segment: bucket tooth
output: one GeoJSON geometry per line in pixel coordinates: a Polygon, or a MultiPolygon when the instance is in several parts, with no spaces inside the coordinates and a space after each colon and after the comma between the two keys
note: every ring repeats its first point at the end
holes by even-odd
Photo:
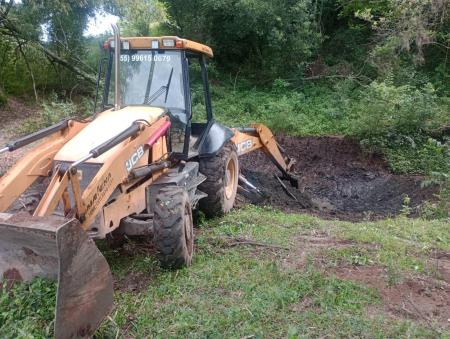
{"type": "Polygon", "coordinates": [[[96,246],[94,242],[80,226],[79,222],[75,219],[70,220],[58,217],[31,217],[27,214],[19,214],[9,218],[4,222],[0,217],[0,277],[9,287],[15,281],[29,281],[38,276],[58,280],[58,288],[56,300],[55,331],[55,338],[78,338],[91,337],[106,315],[111,311],[113,304],[113,289],[112,276],[107,262],[96,246]]]}

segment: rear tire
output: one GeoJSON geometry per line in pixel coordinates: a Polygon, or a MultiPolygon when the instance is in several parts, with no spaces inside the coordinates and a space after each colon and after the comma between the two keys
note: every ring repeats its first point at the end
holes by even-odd
{"type": "Polygon", "coordinates": [[[239,172],[239,164],[236,146],[231,142],[227,142],[224,146],[215,156],[206,158],[201,158],[199,162],[200,168],[200,172],[208,178],[199,186],[199,190],[209,195],[199,201],[200,210],[204,212],[207,217],[213,217],[220,216],[228,212],[233,208],[237,192],[239,172]]]}
{"type": "Polygon", "coordinates": [[[183,188],[176,186],[169,186],[160,189],[157,195],[154,213],[154,239],[160,263],[163,268],[167,268],[176,269],[191,265],[194,248],[194,239],[192,209],[187,192],[183,188]]]}

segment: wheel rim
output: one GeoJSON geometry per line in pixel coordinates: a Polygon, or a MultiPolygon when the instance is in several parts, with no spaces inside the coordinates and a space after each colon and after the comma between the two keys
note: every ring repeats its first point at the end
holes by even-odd
{"type": "Polygon", "coordinates": [[[226,167],[225,176],[225,195],[227,199],[231,199],[233,196],[236,185],[236,180],[237,176],[236,174],[237,170],[237,166],[233,158],[230,158],[228,162],[226,167]]]}
{"type": "Polygon", "coordinates": [[[185,211],[184,223],[185,237],[186,246],[189,256],[191,256],[193,252],[193,233],[192,222],[192,218],[190,210],[188,206],[186,206],[185,211]]]}

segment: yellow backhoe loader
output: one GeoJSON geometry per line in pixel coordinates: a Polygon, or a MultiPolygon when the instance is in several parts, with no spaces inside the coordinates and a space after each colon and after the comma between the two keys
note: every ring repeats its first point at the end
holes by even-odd
{"type": "Polygon", "coordinates": [[[4,288],[18,281],[29,281],[37,276],[58,280],[55,326],[55,338],[79,338],[91,336],[114,306],[112,276],[107,262],[96,246],[95,240],[123,236],[152,236],[162,267],[177,268],[190,265],[194,251],[193,209],[200,209],[208,216],[216,216],[227,212],[233,207],[239,183],[251,190],[253,185],[239,174],[239,156],[261,148],[294,186],[298,183],[290,173],[292,161],[283,154],[269,129],[260,123],[244,128],[227,128],[214,121],[211,107],[206,60],[214,54],[208,46],[174,36],[121,38],[118,27],[114,26],[114,37],[106,41],[103,47],[107,56],[99,65],[98,91],[102,87],[101,109],[86,119],[66,119],[57,124],[7,144],[0,152],[12,152],[26,145],[35,144],[0,180],[0,280],[4,288]],[[203,88],[204,120],[194,119],[191,104],[191,68],[197,69],[203,88]]]}

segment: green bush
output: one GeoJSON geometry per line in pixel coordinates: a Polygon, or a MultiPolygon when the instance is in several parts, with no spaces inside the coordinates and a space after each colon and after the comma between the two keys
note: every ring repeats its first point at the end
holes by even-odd
{"type": "Polygon", "coordinates": [[[71,117],[77,117],[82,118],[87,116],[93,112],[93,101],[89,98],[83,98],[80,103],[76,103],[70,100],[60,100],[54,92],[42,104],[42,110],[38,116],[26,119],[22,125],[22,131],[24,134],[36,131],[36,130],[50,126],[64,119],[71,117]]]}
{"type": "Polygon", "coordinates": [[[283,80],[279,79],[274,81],[269,90],[254,87],[243,81],[232,84],[223,83],[212,87],[213,108],[216,119],[230,126],[243,126],[255,122],[267,124],[274,132],[296,135],[311,135],[346,134],[348,127],[348,111],[353,93],[345,82],[340,82],[339,86],[333,87],[326,85],[306,85],[302,88],[297,88],[283,80]]]}
{"type": "MultiPolygon", "coordinates": [[[[229,126],[243,126],[255,122],[267,124],[274,132],[295,135],[319,135],[342,134],[359,139],[363,147],[369,152],[378,152],[384,154],[394,172],[401,173],[430,173],[434,171],[450,171],[448,144],[436,137],[430,137],[439,126],[448,124],[448,98],[438,97],[431,85],[427,84],[420,89],[408,85],[398,86],[385,82],[374,82],[364,89],[350,80],[338,81],[332,86],[322,83],[310,84],[297,88],[284,80],[276,79],[268,91],[251,85],[244,81],[231,82],[223,81],[212,86],[213,109],[216,119],[229,126]]],[[[194,99],[194,115],[204,110],[204,105],[194,99]]],[[[199,89],[195,98],[202,96],[199,89]]]]}
{"type": "Polygon", "coordinates": [[[437,96],[432,85],[428,84],[421,88],[416,88],[409,85],[397,86],[393,85],[388,82],[380,82],[374,81],[363,91],[360,100],[356,102],[353,108],[353,116],[355,117],[352,127],[353,133],[363,139],[380,138],[413,137],[419,134],[424,134],[431,130],[440,126],[448,117],[447,105],[445,106],[442,99],[437,96]]]}
{"type": "Polygon", "coordinates": [[[450,173],[450,146],[446,143],[441,142],[432,138],[430,138],[424,141],[420,137],[419,140],[414,140],[410,139],[404,143],[396,142],[392,142],[382,149],[383,150],[392,170],[397,173],[420,173],[429,174],[433,172],[446,172],[450,173]]]}
{"type": "Polygon", "coordinates": [[[450,171],[449,157],[446,144],[429,137],[439,127],[449,122],[448,111],[449,98],[438,97],[432,85],[428,84],[420,88],[408,85],[396,86],[389,82],[381,82],[373,81],[361,94],[359,99],[354,102],[351,111],[351,122],[349,133],[357,137],[368,151],[377,151],[385,154],[391,167],[395,172],[404,173],[416,172],[421,173],[429,173],[433,171],[450,171]]]}

